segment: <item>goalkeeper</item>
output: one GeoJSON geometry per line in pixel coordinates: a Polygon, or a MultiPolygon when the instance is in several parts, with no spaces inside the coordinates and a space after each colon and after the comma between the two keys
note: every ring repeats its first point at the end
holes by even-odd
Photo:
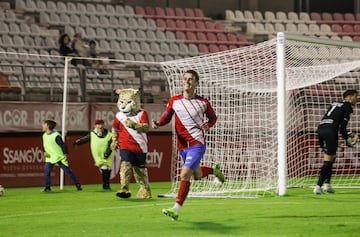
{"type": "Polygon", "coordinates": [[[324,153],[324,162],[320,172],[318,180],[317,185],[313,190],[314,194],[324,194],[322,192],[335,193],[330,184],[331,177],[333,164],[336,157],[336,153],[339,145],[338,137],[339,129],[342,136],[342,138],[346,141],[346,145],[350,147],[354,147],[353,136],[347,129],[347,126],[350,119],[350,114],[353,113],[353,107],[357,101],[357,96],[358,94],[356,90],[348,90],[343,93],[343,101],[339,102],[332,103],[326,112],[321,121],[318,127],[318,131],[319,143],[321,148],[324,153]]]}
{"type": "Polygon", "coordinates": [[[188,70],[183,75],[182,86],[183,84],[183,93],[170,98],[166,109],[159,121],[152,121],[152,127],[155,128],[162,126],[170,122],[173,115],[175,115],[175,127],[178,139],[178,150],[183,163],[180,176],[181,179],[176,201],[174,207],[162,210],[165,215],[169,216],[174,220],[178,220],[179,212],[187,196],[190,189],[190,180],[193,175],[195,179],[199,179],[213,173],[221,182],[224,182],[224,177],[218,164],[214,165],[213,168],[207,167],[201,167],[200,163],[205,153],[206,147],[205,132],[216,123],[217,117],[209,101],[195,93],[196,88],[199,82],[199,77],[197,72],[193,70],[188,70]]]}

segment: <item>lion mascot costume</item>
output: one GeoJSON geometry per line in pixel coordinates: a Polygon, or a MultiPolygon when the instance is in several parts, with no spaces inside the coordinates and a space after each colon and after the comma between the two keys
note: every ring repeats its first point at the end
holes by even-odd
{"type": "Polygon", "coordinates": [[[121,158],[120,169],[121,188],[115,195],[121,198],[129,198],[131,195],[129,185],[133,174],[135,179],[140,187],[137,194],[137,198],[146,199],[151,197],[151,193],[146,165],[146,157],[148,149],[147,144],[147,133],[149,130],[149,120],[146,111],[141,109],[140,94],[140,90],[128,89],[117,89],[116,92],[119,96],[117,104],[119,111],[116,115],[113,123],[112,134],[112,141],[111,148],[114,150],[119,149],[121,158]]]}

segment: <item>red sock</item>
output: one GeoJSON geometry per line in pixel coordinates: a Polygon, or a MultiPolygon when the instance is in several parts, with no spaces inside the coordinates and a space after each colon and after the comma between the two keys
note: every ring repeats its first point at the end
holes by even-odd
{"type": "Polygon", "coordinates": [[[200,167],[202,171],[202,178],[206,177],[210,174],[213,174],[213,169],[209,167],[203,166],[200,167]]]}
{"type": "Polygon", "coordinates": [[[180,184],[180,188],[179,188],[176,202],[180,205],[182,206],[187,196],[190,189],[190,181],[181,180],[180,184]]]}

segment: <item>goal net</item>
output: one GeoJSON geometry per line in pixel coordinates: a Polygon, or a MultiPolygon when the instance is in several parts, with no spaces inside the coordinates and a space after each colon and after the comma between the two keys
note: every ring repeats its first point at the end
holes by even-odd
{"type": "MultiPolygon", "coordinates": [[[[291,187],[310,187],[316,184],[318,174],[323,162],[323,155],[319,147],[316,131],[318,123],[331,102],[342,100],[342,93],[348,89],[359,89],[360,44],[307,37],[300,37],[285,35],[285,42],[278,38],[254,45],[217,53],[161,63],[167,77],[171,95],[182,93],[182,74],[189,69],[195,69],[200,75],[200,83],[197,93],[209,99],[218,117],[217,123],[207,134],[207,151],[201,165],[210,166],[215,163],[219,163],[227,181],[221,186],[213,185],[214,176],[192,182],[189,196],[210,197],[255,197],[271,193],[278,193],[281,183],[285,184],[285,189],[291,187]],[[285,81],[282,99],[280,95],[277,81],[283,72],[285,81]],[[284,104],[284,114],[279,113],[279,102],[284,104]],[[285,134],[284,144],[280,144],[279,135],[285,134]],[[284,53],[283,57],[277,53],[282,47],[284,53]],[[284,171],[279,170],[280,164],[284,164],[284,171]],[[279,151],[282,146],[285,151],[279,151]]],[[[360,185],[360,145],[355,148],[339,148],[338,155],[334,165],[332,182],[334,186],[347,187],[360,185]]],[[[181,161],[175,151],[172,160],[172,189],[166,196],[176,196],[180,179],[181,161]]],[[[358,133],[360,128],[358,112],[356,108],[347,129],[358,133]]],[[[173,148],[176,152],[176,137],[174,132],[173,148]]]]}

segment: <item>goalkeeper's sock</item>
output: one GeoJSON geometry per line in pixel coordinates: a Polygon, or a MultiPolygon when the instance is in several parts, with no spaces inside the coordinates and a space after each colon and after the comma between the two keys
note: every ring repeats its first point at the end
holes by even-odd
{"type": "Polygon", "coordinates": [[[320,172],[319,179],[317,185],[319,185],[321,187],[325,181],[329,176],[329,172],[332,172],[332,162],[328,161],[324,161],[322,168],[320,172]]]}
{"type": "Polygon", "coordinates": [[[333,164],[335,162],[329,161],[327,161],[331,163],[329,165],[330,167],[327,174],[326,174],[324,182],[330,184],[332,174],[332,170],[333,164]]]}
{"type": "Polygon", "coordinates": [[[180,184],[180,188],[179,188],[177,197],[176,202],[177,203],[181,206],[182,206],[187,196],[190,189],[190,181],[181,180],[180,184]]]}
{"type": "Polygon", "coordinates": [[[206,177],[210,174],[213,174],[213,168],[208,167],[204,166],[200,166],[202,173],[202,178],[206,177]]]}

